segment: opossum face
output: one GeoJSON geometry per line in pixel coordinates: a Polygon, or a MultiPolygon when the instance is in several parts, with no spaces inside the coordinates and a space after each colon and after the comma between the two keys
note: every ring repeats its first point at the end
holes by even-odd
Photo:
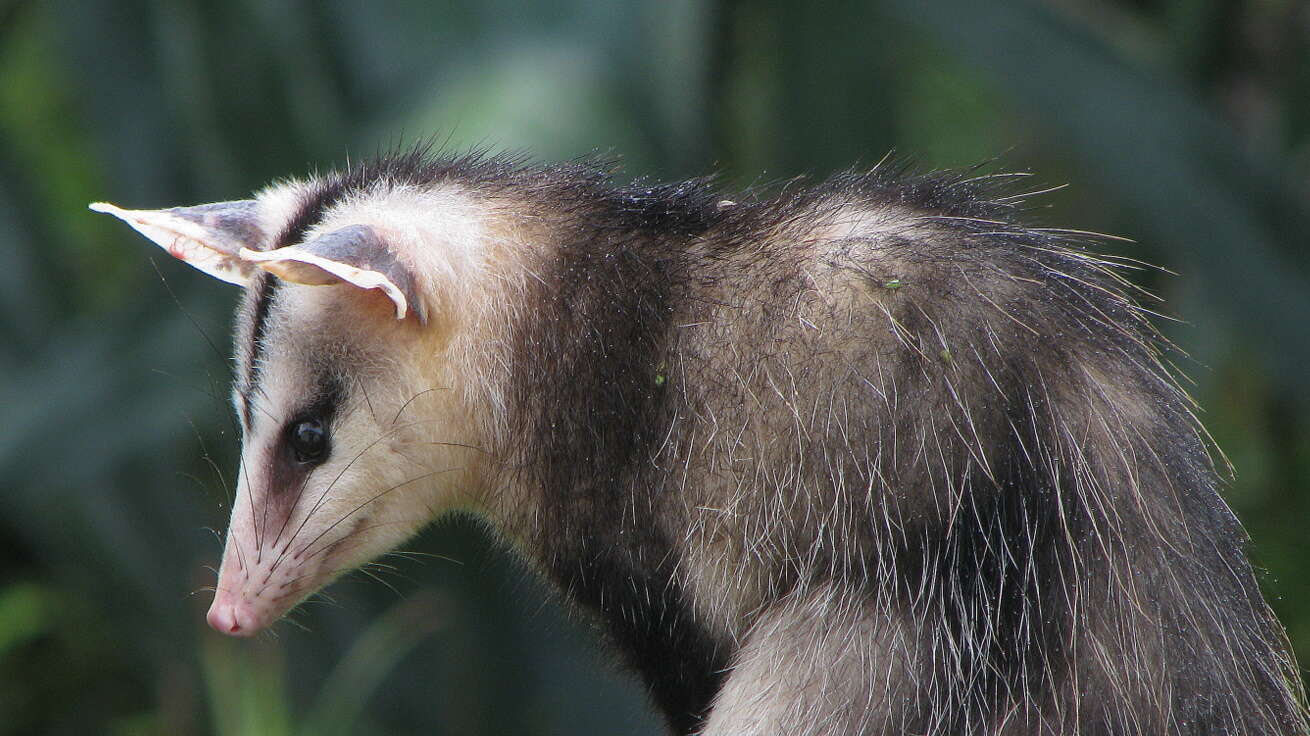
{"type": "Polygon", "coordinates": [[[368,221],[368,207],[334,215],[287,244],[273,243],[267,232],[286,232],[292,208],[278,205],[298,198],[274,189],[259,200],[158,211],[124,211],[104,204],[95,207],[120,217],[174,255],[213,275],[247,287],[236,333],[234,402],[244,440],[236,496],[209,622],[218,632],[247,637],[270,625],[301,600],[343,572],[354,569],[396,546],[441,512],[471,503],[461,494],[477,461],[470,451],[478,445],[459,406],[442,353],[451,320],[430,321],[409,257],[402,255],[404,235],[368,221]]]}
{"type": "Polygon", "coordinates": [[[386,305],[347,291],[282,283],[274,289],[252,289],[237,338],[248,340],[233,399],[245,433],[238,486],[215,598],[207,620],[219,631],[243,636],[256,632],[343,571],[353,569],[396,546],[454,501],[465,468],[440,447],[438,437],[450,438],[441,388],[428,385],[424,372],[409,370],[403,350],[379,354],[376,340],[404,345],[410,325],[388,325],[386,305]],[[260,297],[274,301],[260,314],[260,297]]]}

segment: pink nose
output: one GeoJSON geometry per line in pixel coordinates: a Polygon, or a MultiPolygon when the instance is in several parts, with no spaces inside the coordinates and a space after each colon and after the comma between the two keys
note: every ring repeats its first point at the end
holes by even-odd
{"type": "Polygon", "coordinates": [[[251,636],[254,632],[251,626],[249,611],[235,602],[223,596],[216,597],[207,614],[207,621],[211,628],[223,634],[240,637],[251,636]]]}

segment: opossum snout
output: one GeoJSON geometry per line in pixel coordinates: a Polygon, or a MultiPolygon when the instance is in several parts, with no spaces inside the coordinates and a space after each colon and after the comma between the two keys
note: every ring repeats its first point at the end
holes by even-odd
{"type": "Polygon", "coordinates": [[[246,539],[229,539],[214,596],[206,618],[210,627],[222,634],[240,637],[252,636],[272,624],[303,595],[304,587],[298,583],[307,582],[316,576],[314,571],[305,571],[292,557],[265,549],[263,555],[246,539]],[[248,552],[233,554],[236,544],[248,547],[248,552]]]}
{"type": "Polygon", "coordinates": [[[250,636],[257,632],[258,628],[254,626],[254,615],[246,601],[225,596],[220,594],[214,600],[208,612],[206,619],[209,626],[219,633],[240,637],[250,636]]]}
{"type": "MultiPolygon", "coordinates": [[[[251,527],[237,524],[230,535],[220,570],[214,598],[207,614],[207,621],[210,627],[222,634],[242,637],[251,636],[270,626],[289,610],[332,577],[330,565],[335,565],[337,558],[333,553],[338,540],[333,539],[320,555],[304,555],[305,545],[277,545],[251,534],[251,527]]],[[[342,530],[347,540],[353,528],[342,530]]]]}
{"type": "Polygon", "coordinates": [[[360,549],[372,557],[368,535],[358,532],[372,518],[367,514],[358,514],[347,523],[334,523],[339,516],[312,514],[291,515],[265,514],[258,504],[252,504],[247,490],[238,500],[226,542],[214,597],[207,616],[207,623],[219,633],[235,636],[251,636],[270,626],[301,601],[336,575],[335,571],[356,566],[360,561],[349,559],[349,551],[360,549]]]}

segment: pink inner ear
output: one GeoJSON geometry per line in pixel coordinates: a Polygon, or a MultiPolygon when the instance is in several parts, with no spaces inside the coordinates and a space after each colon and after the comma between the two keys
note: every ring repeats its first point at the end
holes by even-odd
{"type": "Polygon", "coordinates": [[[296,260],[288,260],[265,261],[257,264],[258,266],[284,280],[295,283],[309,285],[329,285],[342,283],[343,279],[324,269],[319,266],[296,260]]]}
{"type": "Polygon", "coordinates": [[[310,285],[324,285],[347,283],[362,289],[375,289],[383,292],[394,304],[398,321],[404,319],[408,313],[409,301],[404,292],[386,275],[378,271],[362,269],[350,264],[332,260],[316,254],[301,246],[291,246],[271,251],[261,252],[244,249],[240,251],[241,258],[250,261],[287,281],[310,285]]]}

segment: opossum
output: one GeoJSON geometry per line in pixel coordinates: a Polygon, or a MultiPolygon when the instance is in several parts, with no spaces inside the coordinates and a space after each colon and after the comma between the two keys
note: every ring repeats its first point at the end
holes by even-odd
{"type": "Polygon", "coordinates": [[[1091,248],[1092,234],[1024,225],[1024,200],[1001,174],[918,173],[890,165],[836,175],[822,183],[725,194],[713,180],[615,185],[607,168],[583,162],[545,166],[501,154],[438,155],[418,150],[267,188],[249,200],[137,212],[97,203],[191,266],[245,288],[236,323],[234,405],[243,435],[239,484],[208,624],[227,635],[252,636],[337,576],[391,550],[438,516],[476,513],[598,627],[645,684],[673,734],[730,734],[1307,734],[1303,688],[1284,633],[1259,592],[1240,525],[1223,501],[1210,443],[1162,358],[1165,346],[1114,259],[1091,248]]]}

